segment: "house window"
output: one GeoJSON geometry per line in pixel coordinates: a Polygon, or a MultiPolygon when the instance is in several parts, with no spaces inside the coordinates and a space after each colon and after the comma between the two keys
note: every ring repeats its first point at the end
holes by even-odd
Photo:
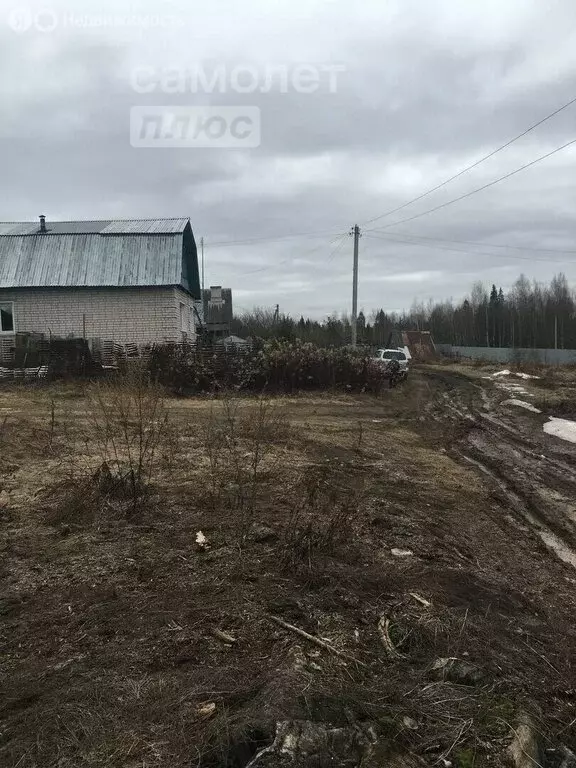
{"type": "Polygon", "coordinates": [[[0,305],[0,333],[13,333],[15,329],[14,322],[13,302],[2,302],[0,305]]]}

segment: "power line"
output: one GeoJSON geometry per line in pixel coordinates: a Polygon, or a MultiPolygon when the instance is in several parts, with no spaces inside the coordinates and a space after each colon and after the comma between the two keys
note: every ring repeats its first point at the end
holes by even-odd
{"type": "MultiPolygon", "coordinates": [[[[576,102],[575,98],[538,122],[531,126],[522,133],[510,140],[505,144],[435,187],[402,205],[366,222],[371,223],[394,213],[423,198],[467,172],[513,143],[549,119],[576,102]]],[[[411,217],[394,222],[381,228],[372,228],[376,231],[410,221],[441,209],[494,185],[545,159],[575,143],[576,138],[558,148],[485,185],[445,203],[411,217]]],[[[310,232],[293,233],[240,240],[218,241],[211,243],[204,241],[204,246],[208,248],[248,245],[253,243],[278,241],[285,239],[305,237],[321,237],[327,234],[334,234],[332,230],[323,230],[310,232]]]]}
{"type": "Polygon", "coordinates": [[[406,239],[404,240],[366,233],[367,238],[368,237],[390,243],[394,242],[404,245],[412,245],[431,248],[439,250],[451,251],[476,256],[480,255],[495,258],[503,256],[510,258],[529,261],[539,261],[550,264],[557,263],[561,264],[572,263],[576,263],[576,260],[567,260],[547,259],[535,257],[523,257],[519,255],[491,253],[483,251],[472,251],[444,246],[440,244],[436,245],[429,243],[424,243],[406,239]]]}
{"type": "Polygon", "coordinates": [[[492,248],[511,249],[524,251],[565,254],[576,254],[576,250],[540,248],[507,244],[493,243],[488,243],[480,241],[458,240],[446,238],[437,238],[400,232],[389,232],[385,230],[373,229],[368,232],[381,232],[386,235],[390,234],[392,236],[397,235],[401,237],[409,237],[418,240],[428,240],[436,242],[444,242],[460,244],[466,244],[479,245],[492,248]]]}
{"type": "MultiPolygon", "coordinates": [[[[515,137],[456,174],[411,200],[379,216],[370,219],[365,223],[371,223],[401,210],[445,186],[449,183],[509,146],[539,126],[576,102],[576,97],[537,122],[515,137]]],[[[473,195],[507,179],[575,143],[575,139],[548,153],[493,181],[467,193],[428,210],[415,215],[369,231],[382,231],[389,227],[408,222],[442,209],[473,195]]],[[[259,242],[270,242],[293,238],[308,237],[321,237],[327,234],[334,234],[329,230],[311,232],[293,233],[240,240],[218,241],[211,243],[204,243],[205,247],[228,247],[240,245],[247,245],[259,242]]],[[[269,267],[264,267],[245,274],[265,271],[269,267]]],[[[549,249],[536,249],[543,251],[556,252],[549,249]]],[[[276,264],[286,263],[287,259],[276,264]]],[[[521,248],[518,246],[508,246],[512,248],[521,248]]],[[[493,247],[509,247],[496,245],[493,247]]],[[[461,241],[470,243],[472,241],[461,241]]]]}
{"type": "Polygon", "coordinates": [[[340,241],[328,256],[327,263],[331,263],[344,244],[347,240],[347,233],[342,235],[340,241]]]}
{"type": "Polygon", "coordinates": [[[396,221],[377,229],[379,231],[414,220],[447,207],[495,185],[540,162],[570,146],[576,144],[576,138],[563,145],[508,173],[482,186],[449,201],[410,217],[396,221]]]}
{"type": "MultiPolygon", "coordinates": [[[[249,275],[267,271],[276,267],[287,263],[293,260],[295,257],[293,255],[271,265],[244,272],[243,275],[249,275]]],[[[320,244],[321,245],[316,246],[310,250],[304,252],[301,256],[307,256],[311,255],[324,247],[324,243],[320,244]]],[[[329,246],[334,244],[339,238],[343,238],[348,233],[339,233],[338,235],[330,240],[328,244],[329,246]]]]}
{"type": "Polygon", "coordinates": [[[283,235],[262,237],[243,240],[219,241],[210,243],[205,241],[205,248],[223,247],[238,245],[246,245],[258,242],[273,241],[293,238],[308,237],[321,237],[325,235],[336,235],[340,233],[334,233],[333,230],[324,230],[322,231],[310,232],[286,234],[283,235]]]}
{"type": "Polygon", "coordinates": [[[440,244],[436,245],[429,243],[424,243],[409,239],[388,238],[383,236],[373,235],[367,233],[367,237],[390,243],[396,243],[404,245],[412,245],[426,247],[441,250],[451,251],[471,255],[480,255],[497,258],[504,256],[510,258],[528,261],[540,261],[546,263],[557,263],[561,264],[572,263],[576,263],[576,260],[570,260],[548,259],[533,257],[525,257],[509,254],[490,253],[485,251],[473,251],[445,246],[440,244]]]}
{"type": "Polygon", "coordinates": [[[369,224],[393,214],[420,200],[445,186],[469,171],[473,169],[509,146],[525,136],[530,132],[561,112],[576,102],[576,97],[554,111],[499,147],[444,181],[414,198],[399,206],[365,222],[365,224],[369,224]]]}

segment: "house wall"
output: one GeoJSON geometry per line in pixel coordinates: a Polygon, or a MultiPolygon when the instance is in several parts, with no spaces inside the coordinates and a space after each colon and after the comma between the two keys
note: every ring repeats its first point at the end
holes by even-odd
{"type": "Polygon", "coordinates": [[[15,333],[34,332],[66,337],[71,336],[81,337],[85,331],[86,338],[98,338],[123,344],[128,343],[145,344],[153,342],[178,342],[184,339],[182,331],[186,333],[187,340],[195,340],[195,326],[192,308],[195,300],[179,287],[159,287],[153,288],[90,288],[0,289],[0,301],[10,301],[14,303],[15,333]],[[181,302],[184,306],[181,324],[181,302]]]}
{"type": "Polygon", "coordinates": [[[180,336],[175,340],[180,341],[186,340],[191,342],[196,339],[196,327],[198,322],[196,305],[197,301],[189,294],[180,288],[174,288],[178,310],[179,323],[181,318],[180,309],[180,304],[184,304],[185,310],[183,327],[180,330],[180,336]]]}

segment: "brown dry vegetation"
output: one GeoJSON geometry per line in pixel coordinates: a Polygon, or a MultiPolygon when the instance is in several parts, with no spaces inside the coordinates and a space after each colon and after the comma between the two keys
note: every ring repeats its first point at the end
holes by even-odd
{"type": "Polygon", "coordinates": [[[377,397],[335,395],[276,398],[169,399],[133,380],[121,386],[60,385],[0,391],[1,486],[0,491],[0,640],[1,644],[0,765],[22,768],[111,768],[244,766],[273,739],[276,722],[293,719],[367,731],[377,748],[370,758],[345,764],[377,767],[395,755],[432,765],[499,766],[519,711],[530,711],[545,743],[574,745],[574,569],[552,557],[538,538],[514,521],[486,479],[451,456],[451,449],[467,426],[459,421],[432,421],[431,414],[442,407],[432,379],[416,370],[406,385],[377,397]],[[274,621],[271,616],[303,630],[331,646],[327,651],[274,621]],[[195,543],[199,530],[207,537],[207,547],[195,543]],[[409,550],[414,554],[397,557],[392,549],[409,550]]]}

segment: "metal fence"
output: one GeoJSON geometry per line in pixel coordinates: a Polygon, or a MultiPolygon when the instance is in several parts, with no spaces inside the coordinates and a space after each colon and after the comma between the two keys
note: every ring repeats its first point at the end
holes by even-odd
{"type": "Polygon", "coordinates": [[[436,344],[436,348],[438,352],[448,357],[481,360],[500,363],[520,363],[525,362],[542,363],[552,365],[561,365],[576,364],[576,350],[566,349],[520,348],[488,347],[473,347],[436,344]]]}

